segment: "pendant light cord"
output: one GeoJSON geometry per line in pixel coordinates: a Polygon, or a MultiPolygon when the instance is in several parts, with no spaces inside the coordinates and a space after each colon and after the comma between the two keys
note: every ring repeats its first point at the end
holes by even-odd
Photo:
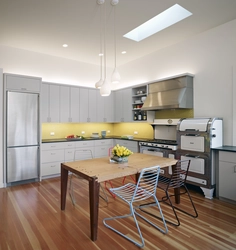
{"type": "Polygon", "coordinates": [[[102,78],[102,60],[103,56],[102,45],[102,6],[100,6],[100,70],[101,80],[102,78]]]}
{"type": "Polygon", "coordinates": [[[114,43],[115,57],[115,69],[116,67],[116,8],[114,5],[114,43]]]}
{"type": "Polygon", "coordinates": [[[106,79],[106,5],[104,2],[104,82],[106,79]]]}

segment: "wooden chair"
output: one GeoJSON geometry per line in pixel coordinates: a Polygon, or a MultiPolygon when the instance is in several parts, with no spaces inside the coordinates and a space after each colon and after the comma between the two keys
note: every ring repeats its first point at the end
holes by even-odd
{"type": "MultiPolygon", "coordinates": [[[[123,201],[127,203],[130,209],[130,213],[124,215],[107,218],[104,219],[103,222],[105,226],[132,242],[136,245],[140,247],[144,247],[144,241],[136,216],[137,215],[143,219],[151,225],[163,233],[167,233],[168,231],[162,211],[160,205],[156,196],[156,191],[158,179],[160,168],[159,166],[154,166],[156,167],[146,168],[141,171],[137,184],[129,183],[120,187],[109,189],[113,193],[123,201]],[[111,220],[117,220],[128,217],[132,217],[136,226],[140,239],[138,241],[130,237],[111,226],[107,222],[111,220]],[[153,198],[155,202],[151,204],[145,206],[151,207],[156,207],[159,212],[161,218],[162,218],[164,229],[161,228],[136,211],[142,202],[149,198],[153,198]],[[134,204],[138,204],[135,207],[134,204]]],[[[118,226],[120,228],[122,224],[118,226]]]]}

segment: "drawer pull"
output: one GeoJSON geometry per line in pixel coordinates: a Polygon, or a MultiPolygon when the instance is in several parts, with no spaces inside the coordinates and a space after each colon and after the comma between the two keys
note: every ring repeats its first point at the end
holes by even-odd
{"type": "Polygon", "coordinates": [[[57,166],[55,165],[51,165],[52,168],[53,166],[53,168],[57,166]]]}
{"type": "Polygon", "coordinates": [[[192,154],[187,154],[184,156],[194,158],[199,158],[199,156],[191,155],[192,154]]]}

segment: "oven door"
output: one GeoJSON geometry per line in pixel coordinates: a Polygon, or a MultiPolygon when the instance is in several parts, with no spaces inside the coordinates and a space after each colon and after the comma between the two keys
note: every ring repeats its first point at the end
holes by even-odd
{"type": "MultiPolygon", "coordinates": [[[[159,148],[155,148],[142,146],[140,148],[140,153],[146,154],[159,156],[162,157],[166,157],[166,153],[165,150],[159,148]]],[[[165,174],[165,170],[164,169],[160,169],[160,174],[165,174]]]]}
{"type": "Polygon", "coordinates": [[[164,154],[165,153],[161,150],[155,149],[146,148],[142,150],[141,149],[141,153],[145,154],[154,155],[158,156],[165,157],[164,154]]]}
{"type": "Polygon", "coordinates": [[[205,151],[205,138],[202,136],[195,136],[181,135],[181,137],[180,146],[181,150],[186,150],[190,151],[203,152],[205,151]]]}

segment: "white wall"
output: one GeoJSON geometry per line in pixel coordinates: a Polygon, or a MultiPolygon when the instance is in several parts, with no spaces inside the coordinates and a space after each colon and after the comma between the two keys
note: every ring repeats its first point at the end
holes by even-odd
{"type": "Polygon", "coordinates": [[[3,181],[3,114],[4,116],[3,111],[3,71],[0,67],[0,97],[1,95],[0,102],[0,114],[1,112],[0,119],[0,188],[2,188],[4,186],[3,181]]]}
{"type": "MultiPolygon", "coordinates": [[[[96,82],[100,79],[100,67],[95,65],[89,64],[61,58],[33,52],[10,47],[2,46],[0,44],[0,68],[3,68],[4,73],[10,73],[24,75],[28,75],[32,76],[41,77],[43,81],[47,82],[51,82],[91,87],[94,87],[96,82]]],[[[107,68],[107,76],[111,76],[112,69],[107,68]]]]}
{"type": "Polygon", "coordinates": [[[224,121],[224,145],[236,145],[236,126],[232,126],[236,124],[236,103],[235,99],[236,89],[236,75],[235,71],[236,63],[236,19],[223,25],[200,34],[180,43],[174,45],[128,64],[119,69],[123,79],[130,84],[136,84],[142,82],[148,82],[174,75],[177,75],[186,72],[191,73],[195,75],[194,84],[194,113],[195,117],[222,117],[224,121]],[[234,111],[233,108],[233,99],[234,101],[234,111]]]}
{"type": "MultiPolygon", "coordinates": [[[[235,77],[236,57],[236,19],[223,25],[205,32],[179,43],[156,52],[120,67],[119,70],[122,77],[122,83],[119,87],[124,87],[157,80],[167,77],[187,72],[195,74],[194,85],[194,113],[195,117],[222,117],[224,120],[224,144],[229,145],[235,145],[236,128],[233,127],[233,119],[236,119],[233,113],[233,105],[235,108],[235,102],[233,102],[233,90],[235,93],[235,77]]],[[[95,82],[99,79],[99,67],[74,61],[7,47],[0,46],[0,68],[3,68],[4,72],[28,75],[42,77],[43,81],[62,83],[93,87],[95,82]]]]}

